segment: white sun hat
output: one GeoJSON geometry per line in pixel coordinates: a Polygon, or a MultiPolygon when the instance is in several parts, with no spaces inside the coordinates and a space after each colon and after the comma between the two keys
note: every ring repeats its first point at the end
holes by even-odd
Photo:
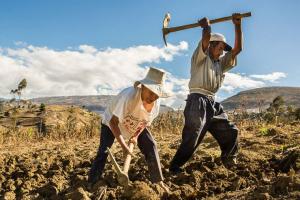
{"type": "Polygon", "coordinates": [[[152,67],[150,67],[148,72],[145,78],[139,81],[134,82],[134,86],[135,88],[141,84],[143,85],[162,98],[166,98],[170,96],[169,91],[168,93],[165,89],[165,72],[162,70],[152,67]]]}
{"type": "Polygon", "coordinates": [[[226,43],[226,39],[225,36],[219,33],[211,33],[210,42],[213,41],[220,41],[225,43],[225,49],[223,50],[228,51],[232,50],[232,47],[226,43]]]}

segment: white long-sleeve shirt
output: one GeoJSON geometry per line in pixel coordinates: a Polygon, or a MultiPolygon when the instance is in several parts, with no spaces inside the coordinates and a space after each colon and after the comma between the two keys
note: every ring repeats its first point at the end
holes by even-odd
{"type": "Polygon", "coordinates": [[[154,118],[158,116],[159,112],[160,104],[160,99],[156,100],[152,109],[151,112],[147,112],[147,111],[144,107],[141,97],[141,88],[137,87],[138,88],[130,87],[120,92],[112,101],[106,109],[103,118],[102,123],[108,126],[111,119],[114,114],[119,120],[119,128],[124,138],[128,139],[133,136],[137,135],[144,130],[145,127],[150,125],[154,118]]]}

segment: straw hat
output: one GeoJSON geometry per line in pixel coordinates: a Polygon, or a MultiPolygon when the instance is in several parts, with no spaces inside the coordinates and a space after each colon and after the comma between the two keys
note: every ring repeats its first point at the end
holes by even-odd
{"type": "Polygon", "coordinates": [[[164,98],[169,97],[170,95],[165,89],[165,72],[161,70],[156,68],[150,67],[148,72],[145,78],[139,81],[134,82],[134,86],[135,88],[141,84],[143,85],[159,96],[159,97],[164,98]]]}

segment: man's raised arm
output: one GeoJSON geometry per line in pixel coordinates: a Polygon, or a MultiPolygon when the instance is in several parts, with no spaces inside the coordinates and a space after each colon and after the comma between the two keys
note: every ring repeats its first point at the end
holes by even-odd
{"type": "Polygon", "coordinates": [[[211,28],[210,24],[209,19],[205,17],[198,21],[198,22],[203,29],[202,32],[202,48],[203,52],[206,52],[207,48],[208,48],[211,34],[211,28]]]}
{"type": "Polygon", "coordinates": [[[234,48],[232,50],[232,56],[233,60],[242,50],[243,44],[243,39],[241,27],[241,18],[240,13],[235,13],[231,15],[233,17],[232,21],[235,26],[235,39],[234,48]]]}

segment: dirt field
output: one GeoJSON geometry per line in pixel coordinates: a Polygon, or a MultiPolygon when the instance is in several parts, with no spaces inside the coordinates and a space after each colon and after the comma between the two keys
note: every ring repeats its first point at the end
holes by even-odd
{"type": "MultiPolygon", "coordinates": [[[[123,188],[118,185],[115,172],[110,162],[107,163],[103,181],[98,182],[94,188],[88,188],[87,175],[99,144],[99,137],[83,140],[70,139],[66,141],[52,141],[46,140],[38,142],[24,143],[10,145],[5,143],[0,148],[0,199],[140,199],[243,199],[300,199],[300,160],[299,156],[300,132],[300,125],[296,123],[288,125],[267,125],[262,128],[260,125],[240,125],[240,148],[237,166],[229,170],[223,167],[219,158],[220,152],[217,143],[208,133],[194,156],[185,166],[185,171],[175,176],[168,172],[168,166],[180,142],[182,123],[175,127],[169,126],[163,127],[164,122],[154,124],[152,132],[157,142],[166,184],[172,189],[170,194],[165,193],[157,186],[149,182],[149,176],[144,158],[138,149],[134,149],[136,156],[133,160],[129,174],[132,184],[127,188],[123,188]],[[106,187],[106,192],[102,189],[106,187]]],[[[122,153],[119,145],[115,142],[113,150],[118,162],[122,165],[122,153]]]]}

